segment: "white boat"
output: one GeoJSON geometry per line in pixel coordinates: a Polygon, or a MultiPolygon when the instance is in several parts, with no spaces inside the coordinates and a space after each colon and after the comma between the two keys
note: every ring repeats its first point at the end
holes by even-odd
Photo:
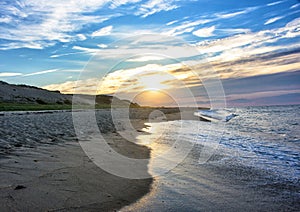
{"type": "Polygon", "coordinates": [[[205,120],[210,121],[223,121],[227,122],[233,118],[237,116],[237,114],[235,114],[229,111],[230,110],[222,109],[212,109],[210,110],[199,110],[195,112],[194,111],[194,115],[199,117],[205,120]]]}

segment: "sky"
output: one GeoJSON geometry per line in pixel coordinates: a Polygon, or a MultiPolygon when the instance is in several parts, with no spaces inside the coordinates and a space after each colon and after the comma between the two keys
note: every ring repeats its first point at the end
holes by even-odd
{"type": "MultiPolygon", "coordinates": [[[[300,0],[252,0],[213,0],[118,0],[114,1],[100,0],[18,0],[1,0],[0,7],[0,80],[15,84],[27,84],[51,90],[59,90],[63,93],[109,94],[128,99],[142,99],[140,93],[157,100],[153,104],[169,105],[175,102],[180,105],[190,105],[195,103],[201,106],[207,106],[219,101],[225,101],[227,106],[300,104],[300,0]],[[153,91],[160,91],[161,95],[152,95],[153,91]],[[170,98],[160,98],[166,95],[170,98]]],[[[151,106],[151,100],[146,103],[151,106]]]]}

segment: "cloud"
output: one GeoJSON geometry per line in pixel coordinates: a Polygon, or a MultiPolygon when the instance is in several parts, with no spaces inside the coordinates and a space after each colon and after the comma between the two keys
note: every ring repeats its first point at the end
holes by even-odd
{"type": "MultiPolygon", "coordinates": [[[[194,46],[200,51],[192,52],[190,48],[186,48],[170,41],[165,39],[161,40],[152,35],[133,38],[124,43],[118,43],[117,47],[109,47],[104,49],[90,48],[78,46],[74,46],[73,49],[85,53],[91,54],[100,53],[102,59],[105,61],[110,58],[127,58],[133,55],[142,55],[142,56],[128,59],[129,62],[144,62],[159,59],[151,57],[145,53],[167,55],[177,59],[190,66],[200,77],[205,78],[218,77],[222,79],[244,78],[246,77],[268,75],[276,73],[297,71],[300,67],[299,56],[300,45],[291,42],[287,43],[280,43],[279,41],[292,38],[296,38],[300,35],[298,29],[300,18],[291,21],[283,27],[251,32],[247,29],[215,29],[215,27],[203,28],[211,30],[202,31],[201,35],[210,36],[216,31],[227,33],[244,33],[222,39],[218,39],[207,42],[199,42],[194,46]],[[207,56],[209,61],[204,64],[200,64],[199,59],[199,54],[207,56]],[[216,72],[210,72],[206,69],[210,65],[216,72]]],[[[109,74],[105,78],[105,83],[99,91],[109,95],[119,89],[119,85],[123,85],[122,92],[132,92],[140,90],[146,87],[148,81],[157,87],[168,89],[180,89],[179,81],[188,87],[193,87],[202,86],[199,77],[192,74],[180,64],[165,65],[157,64],[150,64],[149,66],[121,69],[109,74]]],[[[88,92],[96,92],[98,88],[92,79],[88,81],[81,81],[77,91],[88,92]]],[[[203,21],[203,20],[186,22],[190,26],[179,25],[174,32],[177,33],[203,21]]],[[[61,92],[72,92],[75,84],[70,82],[62,85],[61,92]]],[[[60,85],[51,85],[57,90],[60,85]]]]}
{"type": "MultiPolygon", "coordinates": [[[[187,32],[191,32],[192,28],[197,26],[202,25],[213,22],[217,22],[223,19],[231,18],[239,15],[246,14],[257,9],[259,7],[250,7],[249,8],[245,8],[245,9],[240,11],[227,13],[219,13],[211,15],[205,16],[201,16],[201,18],[197,20],[189,21],[184,21],[180,22],[179,20],[175,20],[167,23],[166,26],[170,26],[172,27],[165,27],[167,28],[160,33],[171,36],[175,36],[180,35],[187,32]],[[177,26],[171,26],[176,23],[177,23],[177,26]]],[[[230,32],[234,33],[240,33],[248,32],[248,31],[241,29],[236,29],[236,31],[234,32],[233,30],[230,32]]],[[[211,30],[214,28],[212,27],[208,27],[203,29],[211,30]]],[[[199,31],[199,35],[200,33],[202,31],[199,31]]],[[[208,34],[210,33],[205,33],[208,34]]]]}
{"type": "Polygon", "coordinates": [[[126,60],[129,62],[144,62],[157,60],[161,60],[165,59],[165,58],[158,56],[144,56],[140,57],[126,60]]]}
{"type": "Polygon", "coordinates": [[[227,62],[222,60],[211,62],[212,72],[208,63],[194,65],[189,67],[179,64],[159,65],[161,64],[150,64],[128,69],[120,69],[108,74],[104,77],[101,86],[99,86],[99,78],[93,78],[85,80],[79,80],[78,82],[70,81],[64,83],[45,86],[44,88],[52,90],[59,90],[64,93],[109,94],[113,94],[117,92],[125,98],[128,93],[138,93],[148,88],[163,89],[177,93],[181,93],[183,88],[187,88],[204,89],[201,80],[207,80],[220,77],[225,84],[225,87],[228,88],[228,83],[240,81],[238,86],[229,87],[227,99],[231,102],[238,101],[242,98],[246,101],[256,98],[263,98],[263,96],[272,96],[272,92],[279,94],[288,94],[294,90],[299,90],[299,86],[290,87],[291,80],[284,80],[289,73],[296,73],[291,77],[296,83],[298,74],[295,72],[300,66],[300,62],[298,62],[299,54],[299,50],[292,50],[288,52],[274,53],[268,53],[261,55],[251,55],[251,57],[239,58],[227,62]],[[267,88],[266,86],[277,88],[277,90],[267,88]],[[247,79],[247,90],[246,85],[243,79],[247,79]],[[279,91],[286,88],[286,91],[279,91]],[[273,77],[268,77],[272,74],[273,77]],[[280,85],[284,87],[277,87],[280,85]]]}
{"type": "Polygon", "coordinates": [[[178,22],[178,20],[174,20],[174,21],[169,22],[166,24],[167,26],[172,25],[178,22]]]}
{"type": "Polygon", "coordinates": [[[237,12],[229,13],[217,14],[217,17],[222,19],[231,18],[239,15],[244,14],[247,12],[245,11],[241,11],[237,12]]]}
{"type": "Polygon", "coordinates": [[[85,35],[83,34],[77,34],[76,37],[77,35],[78,40],[83,41],[87,39],[85,35]]]}
{"type": "Polygon", "coordinates": [[[240,34],[225,38],[221,39],[213,40],[208,42],[206,41],[197,43],[196,47],[203,53],[209,54],[210,61],[217,60],[230,60],[242,57],[240,56],[247,57],[253,55],[265,53],[272,51],[280,50],[295,47],[293,48],[297,48],[297,45],[283,44],[282,46],[276,43],[287,38],[295,38],[300,36],[300,32],[297,28],[300,21],[300,17],[286,24],[286,26],[280,28],[276,28],[269,30],[264,30],[252,33],[240,34]]]}
{"type": "Polygon", "coordinates": [[[290,7],[290,9],[292,9],[296,8],[300,6],[300,3],[296,4],[295,4],[290,7]]]}
{"type": "Polygon", "coordinates": [[[51,70],[47,70],[35,72],[27,74],[25,74],[17,72],[0,72],[0,77],[13,77],[20,76],[25,77],[44,74],[55,72],[59,70],[57,69],[49,69],[51,70]]]}
{"type": "Polygon", "coordinates": [[[259,7],[250,7],[248,8],[247,8],[243,10],[235,12],[225,13],[220,13],[216,14],[216,17],[220,19],[224,19],[231,18],[235,17],[239,15],[246,14],[253,11],[257,9],[259,7]]]}
{"type": "Polygon", "coordinates": [[[138,10],[135,14],[137,15],[141,15],[144,19],[146,17],[162,11],[169,11],[178,8],[178,5],[175,4],[176,1],[172,0],[148,0],[148,1],[140,6],[138,10]]]}
{"type": "Polygon", "coordinates": [[[0,23],[9,23],[13,20],[12,19],[11,17],[0,17],[0,23]]]}
{"type": "Polygon", "coordinates": [[[95,78],[90,78],[92,79],[83,80],[71,81],[67,81],[63,83],[59,84],[53,84],[41,87],[48,90],[54,90],[52,91],[58,90],[62,92],[62,93],[69,94],[79,93],[84,94],[96,94],[97,88],[98,82],[99,84],[99,79],[95,78]]]}
{"type": "Polygon", "coordinates": [[[66,56],[77,54],[80,54],[77,52],[70,52],[72,53],[59,54],[55,54],[50,56],[50,58],[56,58],[66,56]]]}
{"type": "Polygon", "coordinates": [[[80,69],[68,69],[66,70],[62,70],[62,72],[71,73],[79,73],[83,71],[80,69]]]}
{"type": "Polygon", "coordinates": [[[293,20],[286,24],[286,27],[296,27],[300,25],[300,18],[297,18],[293,20]]]}
{"type": "Polygon", "coordinates": [[[73,46],[72,49],[81,51],[81,52],[90,54],[94,54],[99,52],[100,50],[99,49],[91,48],[84,47],[78,46],[73,46]]]}
{"type": "Polygon", "coordinates": [[[37,1],[26,0],[19,2],[7,1],[1,4],[3,15],[2,21],[9,23],[0,27],[0,39],[5,39],[8,43],[3,43],[0,47],[3,50],[18,48],[27,48],[42,49],[49,46],[55,45],[55,43],[60,42],[64,43],[79,40],[86,40],[85,35],[81,34],[78,35],[74,33],[83,28],[86,24],[99,23],[103,22],[113,17],[119,16],[121,14],[115,13],[104,15],[95,15],[92,13],[111,1],[105,0],[83,1],[64,1],[54,0],[50,2],[46,0],[37,1]],[[38,43],[38,45],[33,45],[34,43],[38,43]]]}
{"type": "Polygon", "coordinates": [[[193,32],[193,35],[200,37],[209,37],[214,36],[215,26],[211,26],[213,27],[204,28],[197,30],[193,32]]]}
{"type": "Polygon", "coordinates": [[[109,46],[105,44],[98,44],[97,46],[100,48],[107,48],[109,46]]]}
{"type": "Polygon", "coordinates": [[[57,69],[49,69],[51,70],[47,70],[35,72],[27,74],[22,75],[25,77],[37,75],[45,74],[55,72],[59,70],[57,69]]]}
{"type": "MultiPolygon", "coordinates": [[[[149,39],[144,35],[142,40],[139,36],[131,41],[126,41],[123,46],[118,44],[118,48],[110,47],[102,49],[74,46],[73,49],[80,51],[79,53],[93,54],[100,53],[102,62],[112,59],[126,59],[132,55],[155,54],[159,53],[163,55],[171,56],[191,66],[197,65],[203,56],[198,55],[205,55],[213,66],[218,72],[221,78],[243,77],[248,76],[276,73],[296,70],[300,63],[295,59],[300,56],[296,53],[278,56],[271,55],[275,52],[287,52],[292,49],[300,48],[299,44],[280,43],[280,41],[300,36],[298,28],[299,19],[295,19],[283,27],[247,33],[248,29],[223,29],[225,33],[234,32],[246,33],[236,35],[222,39],[218,39],[207,42],[199,42],[194,47],[200,51],[191,51],[191,48],[186,48],[175,43],[165,40],[161,40],[149,34],[149,39]],[[265,59],[260,59],[263,54],[265,59]]],[[[149,58],[142,58],[134,58],[135,62],[142,62],[149,61],[149,58]]],[[[204,68],[198,66],[199,72],[204,68]]],[[[188,22],[193,24],[196,22],[188,22]]]]}
{"type": "Polygon", "coordinates": [[[108,27],[104,27],[92,33],[91,36],[93,37],[106,36],[111,34],[113,27],[114,26],[106,26],[108,27]]]}
{"type": "Polygon", "coordinates": [[[193,27],[204,24],[208,23],[212,21],[211,19],[199,19],[201,20],[191,21],[185,21],[179,25],[170,29],[169,29],[162,33],[163,34],[170,36],[174,36],[182,34],[185,32],[187,32],[193,29],[192,27],[193,27]]]}
{"type": "Polygon", "coordinates": [[[110,6],[111,9],[114,9],[118,7],[123,5],[137,3],[141,1],[142,0],[112,0],[110,6]]]}
{"type": "Polygon", "coordinates": [[[217,31],[223,33],[221,34],[230,35],[237,34],[246,33],[250,33],[251,31],[250,29],[240,28],[231,28],[233,29],[227,28],[229,29],[217,29],[217,31]]]}
{"type": "Polygon", "coordinates": [[[7,50],[21,48],[39,49],[44,49],[42,48],[54,45],[54,43],[52,42],[36,41],[38,42],[13,42],[5,44],[0,45],[0,50],[7,50]]]}
{"type": "Polygon", "coordinates": [[[174,32],[171,34],[169,35],[176,36],[186,33],[189,33],[193,31],[194,29],[194,27],[189,27],[191,28],[186,28],[180,31],[181,30],[176,30],[178,31],[174,32]]]}
{"type": "Polygon", "coordinates": [[[93,55],[99,52],[99,58],[106,59],[110,59],[112,58],[121,60],[130,57],[138,55],[147,55],[151,54],[156,55],[167,55],[170,57],[175,58],[195,56],[195,54],[198,54],[197,50],[188,45],[181,40],[177,40],[172,37],[163,36],[156,34],[148,34],[140,36],[132,37],[125,40],[121,40],[117,43],[114,43],[114,46],[109,46],[105,49],[91,48],[87,47],[75,46],[72,49],[81,51],[79,52],[93,55]]]}
{"type": "Polygon", "coordinates": [[[285,17],[283,16],[277,16],[279,17],[275,17],[268,20],[263,24],[266,25],[267,25],[275,22],[285,17]]]}
{"type": "Polygon", "coordinates": [[[22,75],[22,73],[10,72],[0,72],[0,77],[9,77],[18,76],[22,75]]]}
{"type": "Polygon", "coordinates": [[[53,84],[42,87],[51,90],[59,90],[64,93],[72,93],[105,94],[112,94],[117,92],[122,93],[138,93],[144,89],[150,88],[163,89],[171,88],[171,86],[163,82],[170,80],[177,80],[182,79],[186,77],[187,73],[179,72],[172,72],[173,70],[177,70],[183,67],[181,64],[160,65],[158,64],[147,64],[149,65],[141,66],[136,68],[128,69],[120,69],[108,74],[104,78],[103,77],[100,84],[99,78],[91,78],[86,80],[72,81],[65,82],[61,84],[53,84]]]}
{"type": "MultiPolygon", "coordinates": [[[[0,39],[4,41],[0,46],[0,50],[5,50],[21,48],[42,49],[52,46],[59,42],[63,43],[87,40],[84,33],[77,34],[88,25],[101,23],[110,19],[124,15],[133,14],[144,17],[163,11],[167,11],[172,10],[178,7],[178,0],[148,0],[141,2],[141,0],[96,0],[90,1],[78,0],[66,1],[54,0],[50,1],[44,0],[37,1],[29,0],[24,0],[20,1],[7,1],[1,2],[1,10],[3,13],[0,19],[0,23],[4,23],[0,27],[0,39]],[[96,11],[106,8],[100,14],[96,11]],[[122,9],[115,11],[118,7],[122,6],[122,9]]],[[[99,36],[110,35],[110,27],[97,32],[94,32],[92,36],[99,36]]]]}
{"type": "Polygon", "coordinates": [[[220,59],[209,63],[212,64],[211,65],[218,74],[219,72],[219,77],[223,79],[238,78],[271,74],[298,70],[300,66],[300,62],[296,59],[299,57],[299,53],[296,51],[289,52],[282,52],[281,54],[277,54],[265,53],[261,55],[257,55],[253,54],[248,56],[242,57],[236,57],[230,60],[225,59],[225,60],[220,57],[220,59]]]}
{"type": "Polygon", "coordinates": [[[275,2],[273,2],[266,5],[268,6],[272,6],[285,2],[283,1],[277,1],[275,2]]]}
{"type": "Polygon", "coordinates": [[[300,90],[299,81],[300,75],[300,71],[287,71],[285,72],[271,74],[261,75],[248,77],[231,79],[226,79],[222,80],[224,88],[226,91],[227,95],[235,94],[252,93],[264,91],[288,90],[300,90]]]}

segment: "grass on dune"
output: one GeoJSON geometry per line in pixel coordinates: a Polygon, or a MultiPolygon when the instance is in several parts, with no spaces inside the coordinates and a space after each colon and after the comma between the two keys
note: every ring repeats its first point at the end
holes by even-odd
{"type": "Polygon", "coordinates": [[[12,103],[0,103],[0,111],[30,111],[49,110],[62,110],[81,109],[101,109],[108,108],[112,107],[108,104],[96,104],[95,106],[93,105],[76,105],[72,106],[71,104],[32,104],[12,103]]]}

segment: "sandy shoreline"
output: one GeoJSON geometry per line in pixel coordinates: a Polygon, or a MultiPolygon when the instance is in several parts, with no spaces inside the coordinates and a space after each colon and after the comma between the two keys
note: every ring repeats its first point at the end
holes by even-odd
{"type": "MultiPolygon", "coordinates": [[[[148,179],[136,180],[123,178],[112,175],[97,167],[84,153],[76,139],[72,123],[72,117],[70,112],[48,113],[12,114],[8,116],[0,116],[1,125],[0,136],[1,140],[0,179],[0,197],[1,211],[80,211],[84,210],[91,211],[110,211],[117,210],[136,201],[144,195],[149,192],[152,181],[150,174],[148,179]]],[[[97,112],[97,118],[99,127],[106,137],[110,139],[110,145],[115,149],[122,154],[138,158],[149,158],[150,151],[147,147],[134,144],[123,139],[118,136],[109,117],[109,110],[101,110],[97,112]]],[[[136,121],[136,127],[143,128],[143,121],[136,121]]]]}
{"type": "Polygon", "coordinates": [[[215,155],[208,163],[200,165],[197,160],[201,146],[195,146],[187,158],[174,169],[162,176],[155,178],[150,192],[135,203],[121,209],[122,212],[127,212],[136,211],[140,212],[147,211],[299,211],[300,205],[299,182],[281,181],[272,177],[271,173],[263,172],[260,170],[246,168],[242,166],[230,166],[217,162],[223,155],[215,155]]]}
{"type": "MultiPolygon", "coordinates": [[[[224,155],[215,154],[208,163],[199,166],[198,161],[202,146],[197,144],[185,159],[176,167],[161,177],[151,178],[149,171],[151,166],[145,166],[143,170],[150,178],[139,180],[122,178],[110,174],[97,167],[84,153],[77,140],[72,121],[72,113],[67,111],[61,112],[56,112],[12,114],[0,116],[0,197],[1,211],[112,211],[116,210],[127,211],[218,211],[222,210],[231,211],[297,211],[300,207],[299,182],[279,181],[270,174],[257,169],[250,169],[246,167],[229,165],[220,162],[224,155]]],[[[147,146],[136,145],[121,138],[110,117],[110,110],[96,110],[96,117],[99,128],[113,149],[126,156],[136,158],[149,158],[163,150],[165,144],[160,142],[147,146]]],[[[144,127],[144,123],[149,122],[149,116],[155,122],[182,119],[196,119],[192,115],[192,110],[186,110],[182,118],[177,110],[164,109],[165,116],[159,118],[159,112],[148,109],[135,109],[130,113],[131,123],[138,132],[144,127]]],[[[87,141],[93,136],[92,132],[86,136],[87,141]]]]}

